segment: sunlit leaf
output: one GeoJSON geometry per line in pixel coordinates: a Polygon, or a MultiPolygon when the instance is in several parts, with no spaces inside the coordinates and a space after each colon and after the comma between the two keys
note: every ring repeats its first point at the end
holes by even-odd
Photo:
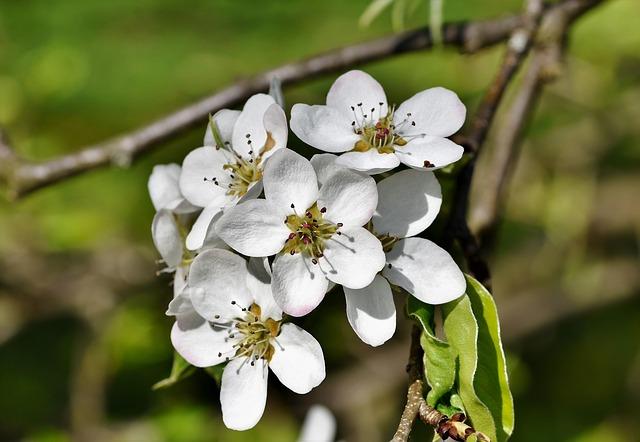
{"type": "Polygon", "coordinates": [[[456,387],[465,410],[475,428],[489,436],[492,441],[501,442],[507,440],[514,428],[514,415],[513,402],[508,381],[505,358],[500,336],[499,322],[496,307],[492,296],[477,280],[467,275],[467,290],[465,296],[443,306],[445,334],[458,363],[456,387]]]}
{"type": "Polygon", "coordinates": [[[514,427],[514,409],[513,400],[509,386],[505,357],[501,342],[499,321],[496,307],[492,295],[476,280],[467,274],[467,291],[478,327],[478,362],[474,382],[476,392],[491,412],[496,423],[499,441],[506,440],[513,431],[514,427]]]}
{"type": "Polygon", "coordinates": [[[424,351],[424,357],[425,377],[430,388],[431,388],[427,395],[427,402],[431,407],[436,407],[441,398],[448,393],[453,387],[455,379],[456,370],[454,358],[448,343],[441,340],[436,337],[434,324],[435,306],[423,303],[410,295],[407,304],[408,314],[420,324],[423,332],[421,336],[421,345],[424,351]]]}
{"type": "Polygon", "coordinates": [[[196,371],[196,367],[192,366],[185,360],[178,353],[174,352],[174,357],[171,372],[169,376],[153,385],[153,390],[163,389],[174,385],[178,382],[192,375],[196,371]]]}
{"type": "Polygon", "coordinates": [[[470,418],[475,429],[484,433],[493,441],[497,441],[497,436],[496,426],[491,412],[478,396],[474,384],[475,375],[478,359],[478,348],[477,344],[478,332],[478,326],[474,316],[469,297],[466,295],[443,306],[445,334],[458,363],[458,370],[457,389],[464,406],[466,414],[470,418]]]}

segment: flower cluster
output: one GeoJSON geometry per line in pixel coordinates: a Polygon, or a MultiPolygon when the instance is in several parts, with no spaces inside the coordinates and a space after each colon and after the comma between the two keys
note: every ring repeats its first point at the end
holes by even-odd
{"type": "Polygon", "coordinates": [[[174,272],[174,296],[166,313],[176,319],[170,336],[175,350],[189,363],[200,368],[224,364],[220,396],[225,426],[239,431],[254,427],[265,409],[268,369],[286,386],[296,393],[307,393],[325,378],[324,358],[319,342],[290,320],[311,313],[334,287],[343,286],[348,322],[362,341],[376,347],[393,337],[397,316],[391,287],[399,287],[424,302],[439,305],[463,295],[466,281],[450,255],[431,241],[417,237],[435,220],[442,202],[441,188],[432,170],[459,160],[463,149],[446,138],[456,132],[464,123],[465,107],[454,93],[442,88],[425,89],[397,107],[389,105],[380,83],[362,71],[351,71],[338,78],[329,91],[325,105],[294,104],[291,113],[290,128],[304,142],[325,152],[308,159],[287,148],[288,129],[284,110],[268,95],[256,94],[247,101],[242,111],[221,110],[210,118],[202,145],[188,154],[181,165],[156,166],[149,180],[149,190],[156,213],[152,226],[153,240],[169,272],[174,272]],[[390,174],[401,163],[409,167],[390,174]]]}

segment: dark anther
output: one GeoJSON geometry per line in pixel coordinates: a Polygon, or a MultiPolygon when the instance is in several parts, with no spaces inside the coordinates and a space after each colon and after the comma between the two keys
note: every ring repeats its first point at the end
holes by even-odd
{"type": "Polygon", "coordinates": [[[383,102],[379,102],[379,105],[382,106],[383,104],[383,102]]]}
{"type": "Polygon", "coordinates": [[[246,138],[250,138],[251,135],[248,133],[244,136],[246,136],[246,138]]]}
{"type": "Polygon", "coordinates": [[[412,126],[416,126],[416,125],[415,121],[412,121],[411,124],[412,126]]]}
{"type": "Polygon", "coordinates": [[[220,351],[218,354],[218,357],[221,357],[222,355],[222,354],[220,351]]]}
{"type": "Polygon", "coordinates": [[[214,317],[215,319],[219,319],[220,317],[220,315],[215,315],[214,317]]]}
{"type": "Polygon", "coordinates": [[[236,301],[231,301],[231,304],[234,305],[236,304],[236,301]]]}
{"type": "Polygon", "coordinates": [[[316,260],[315,258],[311,260],[314,265],[318,264],[317,258],[316,260]]]}
{"type": "Polygon", "coordinates": [[[321,213],[325,213],[327,211],[326,207],[322,207],[320,210],[321,213]]]}
{"type": "Polygon", "coordinates": [[[390,262],[388,265],[388,268],[392,268],[392,264],[390,262]]]}
{"type": "Polygon", "coordinates": [[[295,207],[294,203],[291,203],[290,207],[293,209],[294,207],[295,209],[295,207]]]}
{"type": "Polygon", "coordinates": [[[423,164],[425,168],[426,167],[434,167],[435,165],[429,161],[427,160],[425,160],[423,164]]]}
{"type": "Polygon", "coordinates": [[[343,225],[343,223],[339,222],[338,224],[337,222],[337,227],[342,227],[343,225]]]}
{"type": "Polygon", "coordinates": [[[356,105],[361,106],[362,106],[362,103],[359,103],[356,105]]]}
{"type": "Polygon", "coordinates": [[[355,109],[355,107],[354,106],[350,106],[352,111],[356,110],[355,109]]]}
{"type": "Polygon", "coordinates": [[[291,250],[290,253],[292,255],[296,254],[295,253],[295,250],[291,250]]]}

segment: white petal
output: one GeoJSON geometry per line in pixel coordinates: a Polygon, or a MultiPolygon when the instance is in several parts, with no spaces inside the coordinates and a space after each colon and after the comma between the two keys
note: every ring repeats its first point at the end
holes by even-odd
{"type": "Polygon", "coordinates": [[[335,442],[336,422],[335,418],[331,412],[327,407],[320,405],[313,405],[307,412],[299,437],[297,442],[335,442]]]}
{"type": "Polygon", "coordinates": [[[216,223],[216,234],[232,248],[244,255],[261,257],[273,255],[281,250],[290,233],[284,222],[286,217],[277,214],[273,207],[266,200],[259,199],[248,201],[226,210],[222,216],[216,223]]]}
{"type": "Polygon", "coordinates": [[[382,173],[393,169],[399,165],[400,161],[396,155],[392,153],[380,153],[375,149],[371,149],[365,152],[348,152],[340,155],[336,161],[339,165],[372,175],[382,173]]]}
{"type": "Polygon", "coordinates": [[[233,355],[233,342],[227,339],[228,334],[226,329],[215,329],[206,321],[195,313],[191,314],[183,315],[178,316],[171,331],[171,341],[175,349],[187,362],[197,367],[208,367],[224,362],[225,358],[233,355]]]}
{"type": "Polygon", "coordinates": [[[363,228],[342,229],[342,235],[335,234],[325,243],[324,258],[320,259],[320,264],[328,279],[343,286],[356,289],[363,288],[370,284],[377,272],[381,270],[385,263],[385,256],[380,241],[372,234],[363,228]]]}
{"type": "Polygon", "coordinates": [[[190,314],[197,314],[194,309],[190,299],[190,294],[189,290],[185,290],[172,299],[172,300],[169,304],[167,310],[165,314],[168,316],[176,316],[190,314]]]}
{"type": "Polygon", "coordinates": [[[271,137],[275,144],[266,152],[261,151],[256,153],[262,154],[262,160],[265,160],[278,150],[286,147],[288,138],[288,129],[286,117],[284,110],[276,103],[272,103],[267,109],[264,115],[263,122],[265,130],[271,137]]]}
{"type": "Polygon", "coordinates": [[[318,265],[312,264],[311,260],[300,253],[293,255],[287,254],[277,255],[273,264],[272,291],[276,302],[284,312],[294,316],[304,316],[316,308],[325,296],[328,286],[327,279],[318,265]]]}
{"type": "Polygon", "coordinates": [[[250,157],[248,152],[252,150],[256,152],[264,146],[267,139],[267,135],[264,124],[265,113],[270,106],[275,103],[274,99],[269,95],[265,94],[256,94],[249,98],[245,104],[241,113],[237,119],[233,130],[232,141],[232,146],[235,152],[244,157],[250,157]]]}
{"type": "Polygon", "coordinates": [[[178,183],[181,171],[181,167],[177,164],[169,164],[165,165],[155,165],[148,181],[148,188],[151,200],[156,210],[167,209],[177,213],[190,213],[198,209],[184,199],[180,191],[178,183]]]}
{"type": "Polygon", "coordinates": [[[389,283],[381,275],[376,275],[372,283],[363,289],[355,289],[344,288],[348,320],[353,329],[362,341],[372,346],[377,346],[381,345],[393,336],[396,328],[396,311],[392,293],[389,283]]]}
{"type": "Polygon", "coordinates": [[[188,283],[190,288],[192,304],[197,312],[207,320],[220,322],[242,316],[242,308],[248,308],[254,302],[246,283],[248,272],[246,263],[244,259],[230,251],[218,249],[211,249],[202,253],[195,258],[190,269],[188,283]]]}
{"type": "MultiPolygon", "coordinates": [[[[236,110],[222,109],[214,114],[212,118],[215,122],[220,134],[223,143],[227,142],[231,143],[232,137],[233,129],[237,119],[241,112],[236,110]]],[[[210,122],[207,125],[207,129],[204,138],[204,146],[216,146],[216,144],[210,122]]],[[[217,146],[221,148],[225,146],[217,146]]]]}
{"type": "Polygon", "coordinates": [[[328,179],[331,175],[337,171],[345,169],[345,167],[337,164],[335,162],[338,157],[336,155],[328,153],[323,154],[317,154],[313,155],[310,161],[315,170],[319,186],[321,187],[328,179]]]}
{"type": "Polygon", "coordinates": [[[463,147],[446,138],[434,137],[426,137],[414,140],[402,147],[396,149],[396,154],[402,163],[414,168],[423,169],[434,170],[448,165],[459,160],[462,156],[464,152],[463,147]]]}
{"type": "Polygon", "coordinates": [[[463,125],[466,114],[466,108],[455,93],[442,87],[436,87],[419,92],[401,104],[394,114],[394,122],[400,133],[424,133],[432,136],[447,137],[458,131],[463,125]],[[415,127],[410,124],[401,125],[404,119],[415,122],[415,127]],[[407,116],[408,112],[412,115],[407,116]]]}
{"type": "Polygon", "coordinates": [[[376,232],[380,234],[387,234],[401,238],[416,235],[426,229],[435,219],[440,209],[442,201],[441,186],[432,172],[415,170],[404,170],[384,179],[378,183],[378,204],[376,212],[373,216],[373,225],[376,232]]]}
{"type": "Polygon", "coordinates": [[[429,304],[442,304],[453,300],[464,294],[466,287],[466,281],[458,266],[447,252],[432,242],[422,238],[408,238],[399,241],[387,255],[387,262],[391,265],[385,267],[383,274],[390,282],[403,288],[420,300],[429,304]]]}
{"type": "Polygon", "coordinates": [[[195,149],[188,154],[183,161],[182,171],[179,182],[180,189],[185,198],[193,204],[202,207],[207,207],[213,205],[224,206],[228,198],[226,194],[227,189],[226,185],[229,173],[223,170],[223,166],[228,163],[228,159],[227,155],[223,149],[218,149],[208,146],[195,149]],[[214,183],[213,179],[216,179],[220,184],[219,186],[214,183]]]}
{"type": "Polygon", "coordinates": [[[300,155],[288,149],[282,149],[271,156],[265,167],[263,181],[265,197],[276,208],[283,214],[295,213],[290,204],[294,204],[296,213],[303,214],[316,201],[318,194],[318,186],[316,174],[310,162],[300,155]]]}
{"type": "Polygon", "coordinates": [[[249,259],[248,265],[247,286],[254,299],[256,304],[260,306],[261,310],[261,317],[263,321],[269,318],[280,320],[282,317],[282,311],[276,303],[272,293],[271,284],[271,272],[267,258],[259,258],[253,257],[249,259]]]}
{"type": "Polygon", "coordinates": [[[174,268],[180,264],[182,260],[183,248],[183,242],[174,215],[170,211],[163,209],[155,214],[152,224],[152,237],[156,248],[169,268],[174,268]]]}
{"type": "Polygon", "coordinates": [[[192,250],[199,250],[203,245],[214,218],[222,215],[222,209],[215,205],[204,208],[194,223],[191,230],[187,236],[186,241],[185,241],[187,249],[192,250]]]}
{"type": "Polygon", "coordinates": [[[367,115],[367,119],[371,119],[372,114],[371,110],[374,109],[373,114],[375,120],[385,116],[387,112],[387,101],[385,93],[381,85],[371,75],[359,70],[352,70],[342,75],[334,82],[327,95],[326,105],[335,108],[350,118],[349,124],[354,119],[351,107],[355,107],[356,117],[361,118],[363,114],[367,115]]]}
{"type": "Polygon", "coordinates": [[[280,382],[294,392],[300,394],[308,393],[313,388],[319,385],[325,379],[325,363],[321,346],[315,338],[303,329],[292,323],[288,323],[283,325],[277,339],[279,345],[275,345],[275,351],[269,366],[280,382]]]}
{"type": "Polygon", "coordinates": [[[331,107],[319,105],[310,106],[305,104],[295,104],[291,111],[291,129],[304,143],[321,150],[328,152],[344,152],[352,149],[361,137],[355,133],[351,124],[354,119],[331,107]]]}
{"type": "Polygon", "coordinates": [[[253,365],[244,358],[238,358],[231,361],[224,369],[221,383],[220,398],[224,424],[230,429],[242,431],[254,427],[262,416],[266,405],[268,372],[267,365],[263,359],[255,361],[253,365]]]}
{"type": "Polygon", "coordinates": [[[376,184],[374,179],[351,170],[345,169],[335,172],[321,188],[318,200],[318,207],[327,209],[324,215],[327,219],[335,223],[342,223],[345,228],[360,227],[367,223],[371,218],[377,206],[378,198],[376,184]]]}

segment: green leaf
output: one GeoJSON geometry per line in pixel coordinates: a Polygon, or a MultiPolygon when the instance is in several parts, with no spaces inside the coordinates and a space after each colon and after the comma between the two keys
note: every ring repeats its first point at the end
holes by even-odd
{"type": "Polygon", "coordinates": [[[225,365],[223,364],[219,364],[214,366],[204,368],[205,372],[211,376],[215,381],[218,386],[220,386],[223,372],[225,365]]]}
{"type": "Polygon", "coordinates": [[[477,395],[474,385],[474,381],[478,358],[477,344],[478,332],[478,326],[474,316],[469,297],[466,295],[443,306],[444,322],[444,328],[447,339],[455,355],[458,366],[458,375],[457,384],[459,396],[462,400],[466,414],[471,420],[475,429],[484,433],[494,442],[498,442],[495,422],[491,413],[487,407],[477,395]]]}
{"type": "Polygon", "coordinates": [[[505,357],[501,342],[499,321],[496,307],[492,295],[476,280],[467,274],[467,291],[478,326],[478,362],[474,382],[475,391],[491,412],[496,423],[499,441],[507,440],[514,428],[514,410],[513,399],[510,391],[505,357]]]}
{"type": "Polygon", "coordinates": [[[170,376],[160,381],[153,385],[152,389],[157,390],[169,387],[174,385],[178,382],[192,375],[196,371],[196,367],[191,365],[176,352],[174,352],[174,357],[170,376]]]}
{"type": "Polygon", "coordinates": [[[407,303],[408,315],[419,322],[423,331],[420,342],[424,352],[424,356],[423,360],[425,369],[425,377],[430,388],[431,388],[427,395],[427,402],[431,407],[436,407],[438,403],[453,387],[455,380],[456,369],[454,357],[448,343],[438,339],[435,335],[434,327],[435,307],[421,302],[412,296],[409,296],[407,303]]]}
{"type": "MultiPolygon", "coordinates": [[[[463,405],[476,430],[484,433],[496,442],[506,441],[512,433],[514,426],[514,416],[513,401],[509,387],[504,353],[501,341],[498,314],[491,294],[479,282],[467,274],[467,291],[465,296],[443,306],[445,334],[457,360],[458,368],[456,387],[463,405]]],[[[452,406],[455,401],[452,396],[451,401],[452,406]]]]}

